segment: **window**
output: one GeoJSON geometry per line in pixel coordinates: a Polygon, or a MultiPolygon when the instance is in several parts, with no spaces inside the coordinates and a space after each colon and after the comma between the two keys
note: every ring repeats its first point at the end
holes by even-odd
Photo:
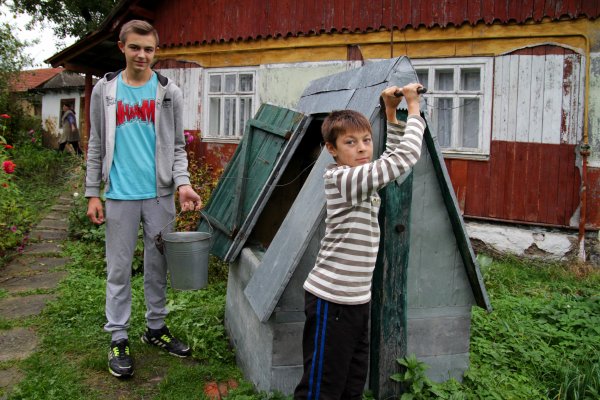
{"type": "Polygon", "coordinates": [[[446,155],[469,156],[489,156],[491,128],[492,72],[492,58],[454,58],[447,59],[411,60],[421,83],[428,88],[428,93],[424,95],[427,103],[427,112],[428,120],[437,136],[440,145],[446,155]]]}
{"type": "Polygon", "coordinates": [[[237,141],[243,134],[246,123],[254,114],[256,107],[256,73],[254,69],[234,69],[229,70],[207,70],[205,76],[205,100],[204,137],[222,140],[232,139],[237,141]]]}

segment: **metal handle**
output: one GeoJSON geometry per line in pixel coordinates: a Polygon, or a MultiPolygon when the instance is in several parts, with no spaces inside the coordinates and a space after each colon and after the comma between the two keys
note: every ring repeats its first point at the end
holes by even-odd
{"type": "MultiPolygon", "coordinates": [[[[185,211],[181,210],[180,211],[180,212],[176,214],[174,218],[167,223],[167,224],[163,226],[159,232],[159,234],[162,234],[162,231],[168,226],[172,223],[176,221],[176,219],[185,211]]],[[[208,217],[201,210],[199,211],[201,215],[204,218],[208,224],[210,231],[211,236],[213,232],[213,228],[210,222],[208,217]]]]}
{"type": "MultiPolygon", "coordinates": [[[[423,94],[427,92],[427,88],[425,87],[421,87],[417,89],[417,93],[419,94],[423,94]]],[[[397,97],[401,97],[403,96],[402,89],[399,89],[394,92],[394,96],[397,97]]]]}
{"type": "Polygon", "coordinates": [[[206,221],[209,227],[210,231],[209,233],[212,235],[213,231],[213,228],[207,215],[202,212],[203,211],[199,211],[201,215],[206,221]]]}

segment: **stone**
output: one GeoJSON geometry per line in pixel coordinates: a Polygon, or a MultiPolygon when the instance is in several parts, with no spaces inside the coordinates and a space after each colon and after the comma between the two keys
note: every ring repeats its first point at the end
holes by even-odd
{"type": "Polygon", "coordinates": [[[51,211],[68,211],[71,209],[70,205],[60,204],[56,204],[51,207],[51,211]]]}
{"type": "Polygon", "coordinates": [[[22,360],[28,358],[35,350],[38,344],[38,338],[34,331],[26,328],[18,327],[10,330],[0,331],[0,348],[3,350],[0,353],[0,362],[16,360],[22,360]]]}
{"type": "Polygon", "coordinates": [[[22,256],[12,261],[3,268],[0,268],[0,280],[9,276],[20,276],[29,275],[40,272],[46,272],[55,268],[63,266],[71,262],[71,258],[59,257],[42,257],[22,256]]]}
{"type": "Polygon", "coordinates": [[[69,234],[65,231],[40,229],[36,228],[30,234],[30,238],[33,240],[43,241],[50,240],[63,240],[67,239],[68,235],[69,234]]]}
{"type": "Polygon", "coordinates": [[[48,302],[53,301],[58,297],[52,294],[41,294],[39,295],[35,295],[14,297],[10,297],[0,300],[0,315],[4,318],[9,320],[22,318],[40,314],[40,313],[48,302]]]}
{"type": "Polygon", "coordinates": [[[68,221],[65,219],[43,219],[37,226],[38,229],[63,230],[66,231],[68,230],[68,221]]]}
{"type": "Polygon", "coordinates": [[[26,291],[40,289],[54,289],[63,278],[67,275],[67,271],[57,271],[55,272],[50,272],[42,274],[38,274],[29,276],[24,276],[10,277],[4,280],[0,281],[0,289],[4,289],[11,293],[25,292],[26,291]]]}
{"type": "Polygon", "coordinates": [[[33,243],[26,246],[23,252],[24,255],[47,254],[54,254],[59,255],[62,251],[62,244],[55,242],[44,242],[42,243],[33,243]]]}
{"type": "Polygon", "coordinates": [[[68,221],[68,213],[64,213],[52,212],[45,216],[45,220],[53,220],[64,221],[68,221]]]}
{"type": "Polygon", "coordinates": [[[0,370],[0,389],[4,389],[4,394],[7,395],[15,385],[22,381],[25,377],[24,373],[17,368],[13,367],[9,368],[0,370]]]}

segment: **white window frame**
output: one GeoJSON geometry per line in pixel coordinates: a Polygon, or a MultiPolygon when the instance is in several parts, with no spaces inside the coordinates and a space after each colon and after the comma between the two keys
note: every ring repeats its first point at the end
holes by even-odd
{"type": "Polygon", "coordinates": [[[426,114],[429,121],[435,121],[436,113],[434,106],[435,98],[440,97],[446,98],[453,97],[451,147],[441,149],[444,155],[449,158],[488,159],[490,154],[493,89],[493,57],[458,57],[456,58],[424,59],[411,59],[413,66],[416,71],[428,70],[429,83],[427,83],[428,91],[424,96],[427,102],[427,109],[426,114]],[[479,129],[478,140],[479,145],[477,149],[458,146],[459,138],[458,134],[461,130],[460,109],[460,99],[465,98],[472,98],[477,97],[480,102],[479,129]],[[460,90],[460,75],[461,69],[471,69],[475,67],[480,67],[480,89],[476,91],[468,91],[460,90]],[[435,69],[450,69],[454,70],[454,90],[436,92],[435,87],[435,69]]]}
{"type": "MultiPolygon", "coordinates": [[[[253,118],[258,108],[258,77],[257,68],[253,67],[237,67],[235,68],[208,68],[203,70],[203,86],[202,127],[202,139],[206,142],[233,143],[239,143],[243,135],[245,127],[241,127],[240,134],[232,136],[225,136],[221,134],[215,135],[214,132],[210,132],[210,99],[216,97],[221,99],[220,126],[222,130],[224,126],[224,99],[229,98],[236,98],[236,117],[240,115],[240,98],[251,98],[252,102],[252,107],[249,118],[253,118]],[[234,93],[228,93],[222,92],[218,95],[210,93],[210,77],[214,75],[225,75],[229,74],[253,74],[253,92],[240,92],[238,87],[234,93]]],[[[236,85],[238,85],[239,79],[236,78],[236,85]]]]}

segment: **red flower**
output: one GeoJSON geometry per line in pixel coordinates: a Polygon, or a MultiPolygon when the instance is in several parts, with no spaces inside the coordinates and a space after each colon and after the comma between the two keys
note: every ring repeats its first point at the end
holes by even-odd
{"type": "Polygon", "coordinates": [[[16,165],[13,161],[8,160],[3,162],[2,166],[4,170],[7,174],[11,174],[14,172],[16,165]]]}
{"type": "Polygon", "coordinates": [[[8,183],[2,183],[2,187],[7,188],[8,187],[8,183]]]}
{"type": "Polygon", "coordinates": [[[11,145],[6,144],[4,148],[7,149],[11,149],[14,147],[11,145]]]}
{"type": "Polygon", "coordinates": [[[6,114],[2,114],[1,113],[0,118],[4,119],[8,119],[11,118],[10,115],[6,114]]]}

